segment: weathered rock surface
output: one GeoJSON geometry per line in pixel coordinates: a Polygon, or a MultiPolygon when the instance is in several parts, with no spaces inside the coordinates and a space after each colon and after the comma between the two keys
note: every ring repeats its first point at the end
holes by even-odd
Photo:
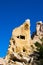
{"type": "Polygon", "coordinates": [[[7,63],[5,59],[0,58],[0,65],[7,65],[7,63]]]}
{"type": "Polygon", "coordinates": [[[13,62],[16,62],[17,61],[17,62],[21,62],[22,63],[24,62],[24,64],[29,62],[31,58],[29,56],[33,51],[32,49],[34,48],[34,44],[32,44],[31,35],[30,35],[30,20],[28,19],[24,22],[25,23],[17,28],[16,28],[13,30],[11,39],[10,39],[10,44],[8,49],[8,53],[5,59],[7,60],[7,62],[9,62],[10,63],[11,62],[11,59],[13,62]],[[9,61],[10,61],[10,62],[9,61]]]}
{"type": "Polygon", "coordinates": [[[37,22],[36,29],[36,33],[32,35],[33,39],[31,39],[30,30],[30,20],[28,18],[24,23],[24,24],[14,29],[12,33],[12,37],[11,37],[9,46],[7,54],[5,58],[5,59],[0,58],[0,65],[32,65],[33,60],[33,56],[31,56],[34,50],[36,50],[36,48],[34,44],[36,41],[40,42],[41,43],[40,39],[43,37],[43,23],[41,22],[37,22]]]}
{"type": "Polygon", "coordinates": [[[36,32],[37,33],[33,34],[32,38],[33,36],[33,43],[37,42],[37,41],[41,44],[42,44],[40,39],[43,38],[43,25],[42,21],[38,21],[36,24],[36,32]]]}

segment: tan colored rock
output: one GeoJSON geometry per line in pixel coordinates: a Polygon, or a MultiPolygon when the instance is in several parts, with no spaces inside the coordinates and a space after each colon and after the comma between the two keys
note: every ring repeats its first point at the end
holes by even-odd
{"type": "Polygon", "coordinates": [[[7,65],[7,63],[5,59],[1,58],[0,59],[0,65],[7,65]]]}
{"type": "Polygon", "coordinates": [[[10,44],[8,49],[8,53],[5,59],[6,61],[7,59],[7,63],[10,64],[12,64],[10,63],[14,64],[14,62],[18,61],[16,62],[22,62],[26,63],[29,62],[30,59],[29,56],[33,51],[35,46],[34,45],[32,39],[31,41],[30,28],[30,20],[27,19],[24,23],[23,25],[22,23],[22,25],[18,27],[13,30],[11,39],[10,40],[10,44]],[[13,63],[12,62],[13,60],[13,63]]]}
{"type": "Polygon", "coordinates": [[[36,24],[36,33],[33,38],[33,43],[38,42],[41,44],[42,44],[41,40],[39,40],[43,38],[43,25],[42,21],[38,21],[36,24]]]}
{"type": "Polygon", "coordinates": [[[12,37],[10,41],[10,48],[7,50],[9,50],[8,53],[11,54],[13,52],[19,53],[20,52],[24,52],[25,53],[26,51],[26,55],[27,54],[31,52],[30,44],[31,44],[30,40],[31,42],[30,29],[30,20],[26,20],[24,24],[19,27],[14,29],[12,33],[12,37]]]}
{"type": "Polygon", "coordinates": [[[39,38],[43,37],[43,25],[42,21],[38,21],[40,22],[37,22],[36,27],[37,34],[39,37],[39,38]]]}
{"type": "Polygon", "coordinates": [[[17,62],[17,61],[13,64],[16,65],[26,65],[20,62],[17,62]]]}
{"type": "Polygon", "coordinates": [[[30,30],[30,20],[28,18],[24,23],[23,25],[22,23],[22,25],[18,27],[13,30],[12,35],[11,37],[9,46],[7,55],[6,55],[5,59],[1,59],[0,62],[1,63],[3,63],[3,65],[28,65],[32,65],[33,59],[33,57],[29,56],[34,52],[32,51],[36,50],[36,48],[34,44],[34,43],[38,41],[40,43],[41,43],[40,39],[38,39],[43,37],[43,23],[42,22],[38,22],[36,26],[36,31],[37,31],[36,35],[34,35],[33,39],[31,39],[30,30]],[[5,63],[5,61],[6,61],[6,62],[5,63]],[[7,61],[7,64],[6,63],[7,61]],[[30,61],[30,64],[29,63],[30,61]]]}
{"type": "Polygon", "coordinates": [[[33,39],[33,43],[38,42],[41,44],[42,43],[39,37],[40,36],[36,36],[36,34],[33,39]]]}

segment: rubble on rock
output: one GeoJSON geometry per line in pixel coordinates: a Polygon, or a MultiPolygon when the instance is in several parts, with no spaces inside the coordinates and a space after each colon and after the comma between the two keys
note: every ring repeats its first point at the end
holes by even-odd
{"type": "Polygon", "coordinates": [[[6,59],[0,59],[0,64],[2,65],[32,65],[33,59],[34,58],[29,56],[34,52],[32,51],[36,50],[36,48],[34,44],[37,40],[38,41],[41,43],[40,39],[39,38],[43,36],[43,23],[41,22],[37,22],[36,29],[36,33],[32,35],[33,40],[32,38],[31,40],[30,29],[30,20],[28,18],[24,23],[24,24],[14,29],[12,33],[12,37],[11,37],[9,46],[7,54],[5,58],[6,59]],[[2,63],[3,64],[1,64],[1,63],[2,63]]]}

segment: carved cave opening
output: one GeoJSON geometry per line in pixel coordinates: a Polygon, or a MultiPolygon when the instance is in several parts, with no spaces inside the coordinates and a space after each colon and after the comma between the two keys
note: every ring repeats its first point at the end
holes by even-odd
{"type": "Polygon", "coordinates": [[[16,37],[20,39],[25,39],[25,36],[21,35],[16,37]]]}

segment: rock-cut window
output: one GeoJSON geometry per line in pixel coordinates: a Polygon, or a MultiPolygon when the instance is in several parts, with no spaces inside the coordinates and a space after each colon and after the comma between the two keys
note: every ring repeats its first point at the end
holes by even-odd
{"type": "Polygon", "coordinates": [[[20,39],[25,39],[25,36],[21,35],[16,37],[20,39]]]}
{"type": "Polygon", "coordinates": [[[25,36],[20,35],[20,39],[25,39],[25,36]]]}

